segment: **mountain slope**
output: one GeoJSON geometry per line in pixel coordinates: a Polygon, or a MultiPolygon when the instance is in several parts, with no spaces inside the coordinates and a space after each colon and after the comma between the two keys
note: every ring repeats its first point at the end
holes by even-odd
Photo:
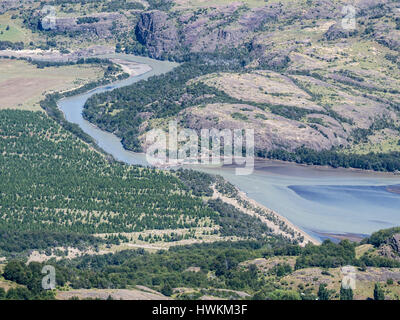
{"type": "MultiPolygon", "coordinates": [[[[399,96],[400,90],[399,63],[400,17],[395,3],[390,1],[358,1],[355,5],[358,11],[356,29],[349,31],[342,28],[342,9],[346,1],[322,1],[270,2],[266,4],[238,2],[216,5],[190,1],[179,1],[168,11],[151,10],[141,13],[135,28],[135,36],[120,43],[119,48],[123,51],[149,55],[155,58],[167,58],[182,61],[182,65],[170,74],[109,93],[92,97],[85,106],[85,117],[97,125],[120,136],[128,149],[137,150],[147,149],[144,143],[145,133],[152,128],[165,126],[169,119],[177,119],[181,126],[195,129],[215,127],[219,129],[244,127],[255,128],[256,148],[263,154],[279,151],[297,152],[301,148],[317,151],[332,150],[341,157],[353,156],[360,157],[371,152],[385,155],[385,164],[379,165],[382,170],[388,170],[400,150],[399,96]],[[145,95],[136,95],[140,89],[145,95]],[[378,142],[382,147],[376,148],[378,142]]],[[[396,170],[400,169],[400,163],[395,163],[396,170]]]]}

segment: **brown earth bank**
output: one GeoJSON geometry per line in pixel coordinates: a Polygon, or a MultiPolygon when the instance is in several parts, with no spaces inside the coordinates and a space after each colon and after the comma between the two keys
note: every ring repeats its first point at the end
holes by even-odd
{"type": "Polygon", "coordinates": [[[334,242],[338,242],[342,240],[349,240],[349,241],[358,243],[362,240],[368,236],[369,235],[363,234],[346,233],[342,234],[328,233],[317,232],[313,231],[322,237],[323,239],[326,238],[333,240],[334,242]]]}
{"type": "Polygon", "coordinates": [[[227,203],[233,206],[244,213],[258,218],[270,228],[274,234],[281,235],[290,239],[299,241],[299,246],[305,246],[308,242],[316,245],[320,244],[320,242],[293,224],[286,218],[274,211],[260,204],[252,199],[248,198],[246,194],[238,190],[238,193],[236,197],[229,197],[220,193],[214,188],[213,198],[218,199],[218,198],[227,203]],[[274,217],[272,220],[267,218],[269,214],[274,217]],[[301,241],[298,239],[304,239],[301,241]]]}

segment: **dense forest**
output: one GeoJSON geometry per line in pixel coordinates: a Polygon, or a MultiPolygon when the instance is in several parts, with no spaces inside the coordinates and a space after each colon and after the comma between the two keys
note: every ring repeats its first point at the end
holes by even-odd
{"type": "Polygon", "coordinates": [[[181,182],[169,173],[146,168],[125,166],[119,163],[110,163],[105,159],[40,113],[7,110],[0,113],[2,126],[0,148],[3,155],[1,159],[1,188],[2,198],[1,227],[10,230],[17,229],[21,231],[42,229],[58,231],[71,231],[89,233],[136,231],[147,229],[179,228],[197,226],[201,218],[215,215],[212,211],[203,205],[201,199],[191,195],[181,182]]]}
{"type": "MultiPolygon", "coordinates": [[[[0,173],[1,177],[0,188],[2,199],[0,206],[0,250],[7,252],[21,252],[28,249],[44,249],[48,246],[70,245],[76,247],[86,244],[97,245],[105,242],[87,235],[102,233],[138,232],[145,230],[164,229],[178,229],[208,226],[219,226],[221,236],[234,236],[246,239],[263,239],[272,236],[272,232],[256,219],[220,201],[204,201],[202,197],[213,195],[209,186],[219,180],[212,176],[188,170],[164,171],[137,166],[130,166],[110,160],[73,136],[51,119],[39,112],[33,112],[13,110],[2,110],[0,114],[2,126],[0,133],[0,173]]],[[[116,239],[107,239],[109,243],[116,239]]]]}
{"type": "MultiPolygon", "coordinates": [[[[249,298],[257,299],[304,300],[327,300],[334,299],[351,300],[353,292],[342,288],[339,293],[326,289],[326,285],[321,284],[317,293],[307,285],[300,283],[296,290],[288,288],[287,283],[281,279],[297,270],[304,270],[311,267],[323,269],[322,274],[330,275],[329,269],[351,265],[357,267],[359,272],[364,272],[367,266],[377,267],[366,258],[366,254],[357,259],[356,254],[357,245],[346,240],[336,244],[327,239],[319,246],[309,244],[303,248],[271,237],[269,240],[207,243],[173,247],[167,250],[150,253],[142,249],[121,251],[117,253],[97,256],[86,255],[77,259],[45,262],[56,267],[58,288],[97,288],[101,289],[112,288],[131,288],[137,285],[147,286],[169,296],[173,294],[172,288],[186,287],[200,290],[200,294],[213,292],[216,296],[234,299],[241,298],[233,293],[225,292],[225,297],[217,289],[238,290],[250,293],[249,298]],[[243,263],[249,260],[272,257],[293,257],[296,261],[294,269],[288,263],[279,263],[270,268],[267,273],[261,272],[256,266],[251,264],[244,267],[243,263]],[[194,267],[199,268],[198,273],[190,270],[194,267]]],[[[3,278],[25,286],[18,292],[12,291],[3,296],[3,300],[18,295],[20,299],[39,298],[52,298],[52,294],[40,288],[41,278],[39,272],[44,264],[33,262],[27,265],[17,260],[10,260],[3,270],[3,278]]],[[[371,235],[365,242],[374,242],[376,238],[394,231],[388,230],[371,235]]],[[[179,294],[174,298],[183,299],[194,299],[200,297],[196,294],[179,294]]],[[[400,263],[394,264],[389,268],[400,267],[400,263]]]]}

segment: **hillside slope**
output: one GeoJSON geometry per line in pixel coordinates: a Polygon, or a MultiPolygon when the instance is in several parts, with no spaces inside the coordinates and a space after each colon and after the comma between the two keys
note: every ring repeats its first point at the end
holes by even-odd
{"type": "Polygon", "coordinates": [[[387,155],[383,165],[373,169],[394,171],[400,169],[400,164],[395,160],[400,150],[399,99],[400,88],[399,65],[400,16],[395,3],[390,1],[358,1],[355,5],[357,9],[356,28],[350,32],[342,27],[344,1],[290,1],[283,3],[236,2],[212,5],[194,1],[179,1],[168,11],[149,10],[141,13],[135,28],[135,36],[119,44],[119,50],[161,58],[175,59],[184,63],[170,74],[109,93],[92,97],[85,106],[85,117],[100,127],[113,132],[122,138],[126,149],[143,150],[146,132],[152,128],[166,126],[169,119],[177,119],[181,126],[199,130],[203,128],[254,128],[256,135],[256,147],[261,155],[267,155],[272,151],[298,152],[301,148],[317,151],[335,150],[339,157],[353,155],[361,158],[370,152],[387,155]]]}

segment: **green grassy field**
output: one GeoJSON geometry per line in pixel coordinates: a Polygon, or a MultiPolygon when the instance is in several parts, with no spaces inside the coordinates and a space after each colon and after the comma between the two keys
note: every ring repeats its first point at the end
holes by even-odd
{"type": "Polygon", "coordinates": [[[21,41],[27,44],[37,38],[29,29],[23,28],[21,19],[12,19],[10,13],[6,13],[0,16],[0,41],[6,41],[17,42],[21,41]],[[6,30],[7,28],[8,26],[8,30],[6,30]]]}

